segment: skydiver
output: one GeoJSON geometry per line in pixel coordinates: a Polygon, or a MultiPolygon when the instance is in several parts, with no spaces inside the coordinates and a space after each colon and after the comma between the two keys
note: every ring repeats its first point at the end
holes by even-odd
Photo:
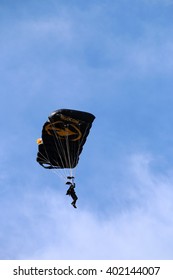
{"type": "Polygon", "coordinates": [[[73,200],[72,203],[71,203],[74,208],[77,208],[76,203],[76,202],[78,198],[74,189],[75,187],[75,183],[74,182],[72,183],[68,181],[69,182],[66,182],[67,185],[71,185],[70,186],[67,191],[66,194],[66,195],[70,195],[71,196],[73,200]]]}

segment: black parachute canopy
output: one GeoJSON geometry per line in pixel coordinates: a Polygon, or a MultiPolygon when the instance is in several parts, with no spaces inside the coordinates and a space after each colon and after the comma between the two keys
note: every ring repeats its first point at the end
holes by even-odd
{"type": "Polygon", "coordinates": [[[37,157],[37,162],[41,164],[44,168],[75,168],[79,160],[79,156],[82,151],[84,145],[95,117],[93,114],[76,110],[66,109],[60,109],[55,111],[48,117],[48,121],[43,125],[42,134],[42,138],[39,143],[37,157]]]}

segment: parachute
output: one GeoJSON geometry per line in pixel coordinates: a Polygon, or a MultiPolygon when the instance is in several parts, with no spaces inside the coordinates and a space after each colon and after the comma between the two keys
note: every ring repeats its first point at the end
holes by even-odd
{"type": "Polygon", "coordinates": [[[37,159],[36,159],[39,164],[45,168],[52,169],[69,169],[71,170],[77,166],[79,160],[79,156],[81,153],[86,140],[95,117],[93,114],[86,112],[68,109],[60,109],[51,113],[47,120],[43,126],[42,133],[42,138],[37,139],[38,148],[37,159]]]}

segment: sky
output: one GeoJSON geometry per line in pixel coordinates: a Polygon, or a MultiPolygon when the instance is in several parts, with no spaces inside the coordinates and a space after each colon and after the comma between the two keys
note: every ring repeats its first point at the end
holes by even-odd
{"type": "Polygon", "coordinates": [[[74,0],[44,0],[40,1],[30,0],[0,0],[0,116],[1,122],[0,157],[0,260],[60,259],[64,260],[139,259],[173,259],[173,96],[172,92],[173,84],[172,74],[173,70],[173,0],[90,0],[86,1],[74,0]],[[43,168],[36,162],[37,148],[36,139],[41,136],[42,126],[51,112],[63,108],[67,108],[90,112],[96,116],[75,172],[76,190],[78,196],[77,209],[72,208],[70,198],[65,195],[67,188],[59,176],[51,171],[43,168]]]}

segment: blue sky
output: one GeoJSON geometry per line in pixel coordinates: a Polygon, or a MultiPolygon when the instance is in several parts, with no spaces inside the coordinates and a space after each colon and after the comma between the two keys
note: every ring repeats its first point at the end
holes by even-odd
{"type": "Polygon", "coordinates": [[[42,1],[0,0],[0,34],[1,38],[0,51],[1,132],[0,145],[1,166],[0,177],[0,259],[173,259],[173,134],[172,130],[173,116],[173,82],[172,78],[173,68],[173,0],[167,0],[111,0],[81,1],[68,0],[64,1],[54,0],[42,1]],[[66,188],[63,181],[56,174],[40,167],[35,160],[37,152],[36,139],[41,136],[42,126],[51,112],[61,108],[70,108],[93,113],[96,117],[76,170],[76,190],[79,198],[77,210],[71,207],[69,198],[65,196],[66,188]]]}

